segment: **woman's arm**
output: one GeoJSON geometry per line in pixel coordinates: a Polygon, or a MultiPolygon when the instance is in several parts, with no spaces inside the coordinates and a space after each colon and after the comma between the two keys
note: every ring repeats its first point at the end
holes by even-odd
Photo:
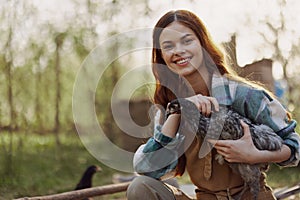
{"type": "MultiPolygon", "coordinates": [[[[172,171],[175,169],[178,162],[179,154],[183,154],[185,152],[178,152],[178,148],[183,141],[185,137],[177,132],[180,124],[181,116],[180,114],[171,114],[162,125],[156,125],[155,127],[154,136],[147,141],[147,143],[139,147],[134,157],[134,168],[138,173],[153,177],[154,178],[159,178],[172,171]]],[[[198,95],[192,96],[186,99],[194,103],[200,111],[209,116],[212,111],[213,106],[216,111],[220,110],[219,109],[219,105],[215,98],[211,97],[203,96],[199,94],[198,95]]]]}
{"type": "Polygon", "coordinates": [[[289,159],[291,155],[291,150],[287,145],[283,145],[281,149],[276,151],[258,150],[255,146],[252,140],[249,128],[247,124],[241,121],[241,124],[244,130],[244,135],[241,139],[237,140],[210,140],[210,142],[214,144],[214,146],[217,150],[217,152],[223,156],[229,162],[236,162],[253,164],[258,163],[265,163],[269,162],[278,163],[285,161],[289,159]]]}
{"type": "Polygon", "coordinates": [[[166,121],[163,125],[161,131],[163,134],[171,138],[174,138],[176,134],[180,123],[181,115],[179,114],[173,114],[169,116],[166,121]]]}
{"type": "MultiPolygon", "coordinates": [[[[288,118],[287,112],[280,102],[270,96],[264,91],[259,89],[253,88],[243,84],[239,84],[236,88],[234,97],[232,100],[232,108],[240,114],[246,117],[255,123],[260,124],[264,124],[268,126],[274,130],[283,140],[283,144],[284,144],[280,150],[271,152],[269,151],[258,151],[250,147],[253,145],[246,147],[250,150],[252,155],[242,154],[249,157],[243,159],[249,160],[252,162],[274,162],[281,166],[297,166],[299,162],[300,158],[300,138],[298,134],[294,131],[296,124],[294,120],[288,118]]],[[[245,151],[245,146],[239,146],[237,151],[245,151]]],[[[229,141],[230,145],[241,145],[237,139],[236,144],[231,144],[235,141],[229,141]]],[[[242,160],[241,158],[237,160],[242,160]]]]}
{"type": "MultiPolygon", "coordinates": [[[[134,156],[134,168],[137,173],[152,177],[158,179],[167,174],[173,171],[176,167],[178,160],[179,155],[177,150],[179,145],[183,142],[184,136],[177,133],[178,128],[180,123],[180,114],[172,114],[166,120],[163,125],[155,124],[154,136],[149,139],[146,144],[140,146],[136,152],[134,156]]],[[[162,112],[158,111],[159,115],[162,112]]]]}

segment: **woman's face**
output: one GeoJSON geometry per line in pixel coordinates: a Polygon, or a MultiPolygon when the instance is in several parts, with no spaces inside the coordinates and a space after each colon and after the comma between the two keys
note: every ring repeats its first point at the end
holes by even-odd
{"type": "Polygon", "coordinates": [[[173,22],[167,26],[162,32],[159,38],[159,42],[163,58],[169,69],[175,73],[184,76],[188,76],[194,72],[200,67],[203,62],[203,54],[201,45],[199,40],[191,29],[183,25],[178,22],[173,22]]]}

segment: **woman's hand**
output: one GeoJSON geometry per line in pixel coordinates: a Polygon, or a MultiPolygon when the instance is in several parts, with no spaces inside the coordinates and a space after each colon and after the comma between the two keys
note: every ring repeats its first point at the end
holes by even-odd
{"type": "Polygon", "coordinates": [[[186,98],[188,100],[194,103],[199,110],[203,115],[208,116],[212,113],[213,109],[213,106],[216,111],[219,111],[219,105],[216,99],[216,98],[213,97],[203,96],[200,94],[186,98]]]}
{"type": "Polygon", "coordinates": [[[216,148],[217,152],[225,158],[228,162],[232,162],[247,163],[252,164],[257,163],[258,160],[261,152],[256,148],[252,140],[251,134],[250,133],[249,126],[241,120],[242,121],[240,121],[244,131],[244,136],[241,138],[237,140],[207,140],[211,143],[214,144],[214,148],[216,148]]]}

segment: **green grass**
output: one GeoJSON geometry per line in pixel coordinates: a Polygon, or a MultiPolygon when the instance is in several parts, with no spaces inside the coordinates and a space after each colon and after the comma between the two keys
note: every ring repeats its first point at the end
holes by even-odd
{"type": "Polygon", "coordinates": [[[270,168],[267,173],[267,181],[269,185],[273,188],[280,188],[288,186],[292,186],[300,183],[300,168],[299,164],[298,167],[293,167],[283,168],[273,164],[273,165],[270,166],[270,168]]]}
{"type": "MultiPolygon", "coordinates": [[[[73,190],[86,167],[93,164],[97,164],[103,168],[103,172],[97,173],[93,179],[93,185],[98,186],[107,184],[111,184],[112,176],[115,173],[122,173],[105,166],[92,156],[89,153],[82,144],[76,133],[60,135],[61,146],[56,146],[55,138],[53,134],[42,135],[19,133],[13,133],[12,151],[9,155],[10,134],[1,132],[0,135],[0,200],[5,199],[52,194],[73,190]]],[[[281,169],[275,165],[271,165],[268,175],[268,184],[273,188],[278,188],[286,186],[291,186],[300,182],[300,167],[290,168],[285,168],[281,169]]],[[[112,199],[119,199],[125,197],[125,192],[96,198],[101,200],[112,199]]],[[[182,184],[190,183],[189,178],[186,174],[178,180],[182,184]]]]}
{"type": "MultiPolygon", "coordinates": [[[[111,184],[111,178],[113,173],[119,172],[109,168],[102,164],[89,154],[89,153],[83,146],[76,133],[73,134],[61,135],[60,138],[62,144],[57,147],[54,136],[50,134],[46,135],[42,135],[14,133],[13,137],[12,154],[8,153],[10,138],[9,134],[5,133],[1,133],[0,138],[0,199],[9,199],[28,196],[34,196],[52,194],[73,190],[87,166],[94,164],[96,164],[102,167],[103,171],[96,174],[93,179],[93,185],[98,186],[107,184],[111,184]]],[[[110,197],[108,198],[112,199],[115,197],[110,197]]]]}

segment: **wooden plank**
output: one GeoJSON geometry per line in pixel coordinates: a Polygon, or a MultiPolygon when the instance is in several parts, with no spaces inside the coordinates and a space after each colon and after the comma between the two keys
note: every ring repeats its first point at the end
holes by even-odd
{"type": "Polygon", "coordinates": [[[126,191],[130,183],[131,182],[126,182],[124,183],[112,184],[108,185],[95,187],[86,189],[71,191],[58,194],[49,195],[43,196],[29,197],[25,197],[17,199],[15,200],[77,200],[85,198],[99,196],[103,195],[116,193],[126,191]]]}
{"type": "Polygon", "coordinates": [[[293,195],[296,194],[300,193],[300,184],[297,185],[290,188],[288,188],[284,190],[282,190],[277,193],[275,193],[275,196],[277,200],[281,200],[285,199],[285,198],[293,195]]]}

